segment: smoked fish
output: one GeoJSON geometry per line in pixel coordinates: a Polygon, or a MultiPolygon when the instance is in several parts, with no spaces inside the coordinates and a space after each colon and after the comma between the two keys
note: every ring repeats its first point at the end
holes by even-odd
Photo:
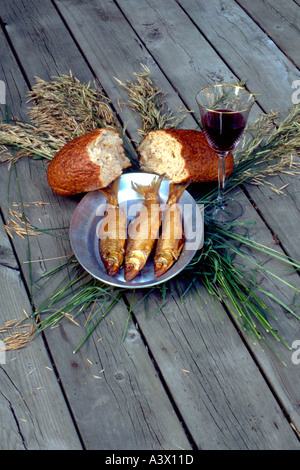
{"type": "Polygon", "coordinates": [[[178,258],[184,245],[184,236],[183,229],[181,208],[178,201],[189,184],[180,184],[170,183],[169,190],[169,196],[165,208],[162,212],[162,230],[159,238],[157,242],[154,257],[154,269],[155,277],[158,278],[170,268],[178,258]]]}
{"type": "Polygon", "coordinates": [[[120,181],[120,177],[115,180],[106,188],[99,189],[100,194],[103,195],[107,202],[106,210],[98,231],[100,256],[102,261],[109,276],[114,276],[118,271],[123,263],[125,251],[125,246],[127,235],[127,216],[124,211],[120,209],[118,201],[118,192],[120,181]]]}
{"type": "Polygon", "coordinates": [[[159,234],[160,222],[160,205],[157,199],[160,186],[163,176],[154,178],[151,184],[144,186],[140,184],[132,183],[132,188],[141,195],[144,199],[141,209],[133,220],[129,223],[128,230],[128,237],[126,246],[124,266],[124,275],[126,282],[135,278],[145,265],[153,249],[159,234]]]}

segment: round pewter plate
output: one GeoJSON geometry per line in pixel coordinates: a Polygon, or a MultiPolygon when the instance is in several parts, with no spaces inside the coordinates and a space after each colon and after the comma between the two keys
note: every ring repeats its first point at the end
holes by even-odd
{"type": "MultiPolygon", "coordinates": [[[[186,239],[185,244],[179,258],[168,271],[158,278],[154,276],[153,254],[148,260],[144,268],[132,281],[126,282],[124,278],[124,271],[122,267],[113,277],[107,274],[99,253],[99,239],[97,235],[97,228],[104,215],[106,200],[98,191],[92,191],[85,195],[76,208],[72,217],[70,229],[70,240],[73,251],[78,261],[85,270],[95,278],[109,285],[133,289],[151,287],[171,279],[184,269],[194,256],[197,250],[203,246],[204,232],[203,225],[203,206],[198,205],[191,195],[185,190],[179,201],[182,209],[184,231],[186,239]],[[187,231],[190,235],[188,240],[187,231]]],[[[142,203],[141,196],[130,187],[132,182],[145,185],[150,184],[157,175],[146,173],[128,173],[121,176],[118,197],[120,207],[128,213],[128,222],[134,217],[142,203]]],[[[162,204],[166,203],[169,191],[169,184],[168,180],[163,180],[160,187],[158,202],[162,204]]]]}

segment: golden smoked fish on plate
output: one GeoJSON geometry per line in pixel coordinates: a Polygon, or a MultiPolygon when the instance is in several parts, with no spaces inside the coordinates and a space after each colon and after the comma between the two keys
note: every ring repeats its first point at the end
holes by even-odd
{"type": "Polygon", "coordinates": [[[171,183],[170,185],[169,194],[166,206],[162,212],[162,230],[156,245],[154,259],[154,269],[155,277],[158,278],[168,270],[178,258],[184,246],[184,234],[182,218],[182,212],[181,207],[178,202],[184,191],[190,184],[179,184],[171,183]]]}
{"type": "Polygon", "coordinates": [[[139,272],[143,269],[153,249],[158,236],[161,222],[160,213],[160,204],[158,200],[158,194],[162,178],[154,178],[150,185],[144,185],[132,183],[132,188],[145,199],[142,206],[136,217],[130,223],[128,229],[128,237],[126,245],[124,273],[124,277],[126,281],[130,281],[136,277],[139,272]]]}
{"type": "Polygon", "coordinates": [[[106,211],[99,227],[98,238],[99,236],[99,248],[101,259],[109,276],[115,275],[123,263],[125,251],[125,245],[127,237],[127,216],[123,210],[119,208],[118,197],[118,191],[120,182],[120,178],[118,178],[111,183],[109,187],[97,190],[106,199],[107,203],[106,211]]]}
{"type": "Polygon", "coordinates": [[[73,214],[70,229],[70,241],[75,256],[83,268],[95,278],[110,285],[129,289],[152,287],[171,279],[182,271],[202,246],[204,237],[203,211],[182,184],[172,184],[166,179],[152,173],[136,172],[128,172],[112,183],[107,188],[88,192],[80,201],[73,214]]]}

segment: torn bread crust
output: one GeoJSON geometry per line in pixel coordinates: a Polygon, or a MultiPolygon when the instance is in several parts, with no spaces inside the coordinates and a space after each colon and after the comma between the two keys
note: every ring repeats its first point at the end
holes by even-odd
{"type": "Polygon", "coordinates": [[[181,156],[182,144],[171,135],[165,132],[156,132],[154,133],[150,133],[148,139],[144,139],[138,150],[141,156],[140,161],[140,166],[144,171],[153,172],[155,168],[155,173],[162,175],[164,174],[169,175],[172,181],[180,181],[189,177],[189,173],[185,166],[185,160],[181,156]]]}
{"type": "Polygon", "coordinates": [[[101,168],[101,177],[105,184],[105,188],[111,181],[111,175],[113,174],[119,176],[121,175],[123,168],[129,166],[127,164],[129,160],[125,156],[121,138],[118,133],[113,133],[103,131],[97,139],[88,146],[88,151],[91,161],[100,166],[101,168]]]}
{"type": "MultiPolygon", "coordinates": [[[[163,175],[170,180],[176,183],[191,182],[204,182],[217,181],[218,177],[219,156],[210,147],[203,132],[194,130],[176,129],[167,129],[163,130],[151,131],[145,138],[138,149],[140,168],[144,171],[163,175]]],[[[231,153],[226,158],[226,177],[233,172],[233,157],[231,153]]]]}
{"type": "Polygon", "coordinates": [[[47,179],[49,184],[53,191],[60,195],[67,196],[99,189],[107,186],[114,180],[121,175],[123,170],[131,165],[130,161],[125,155],[123,144],[120,134],[115,130],[108,128],[100,128],[85,134],[73,140],[65,145],[55,156],[50,162],[47,171],[47,179]]]}

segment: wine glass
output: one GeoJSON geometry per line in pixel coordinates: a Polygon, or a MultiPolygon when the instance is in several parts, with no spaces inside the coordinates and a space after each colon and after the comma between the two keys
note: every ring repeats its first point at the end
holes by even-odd
{"type": "Polygon", "coordinates": [[[201,89],[196,95],[196,101],[199,107],[203,129],[209,145],[219,155],[218,180],[218,193],[216,203],[216,208],[212,216],[215,221],[222,223],[231,222],[242,215],[243,209],[241,205],[233,199],[225,198],[224,193],[226,174],[225,159],[229,152],[236,147],[245,128],[250,110],[255,101],[254,96],[241,86],[222,84],[217,84],[201,89]]]}

